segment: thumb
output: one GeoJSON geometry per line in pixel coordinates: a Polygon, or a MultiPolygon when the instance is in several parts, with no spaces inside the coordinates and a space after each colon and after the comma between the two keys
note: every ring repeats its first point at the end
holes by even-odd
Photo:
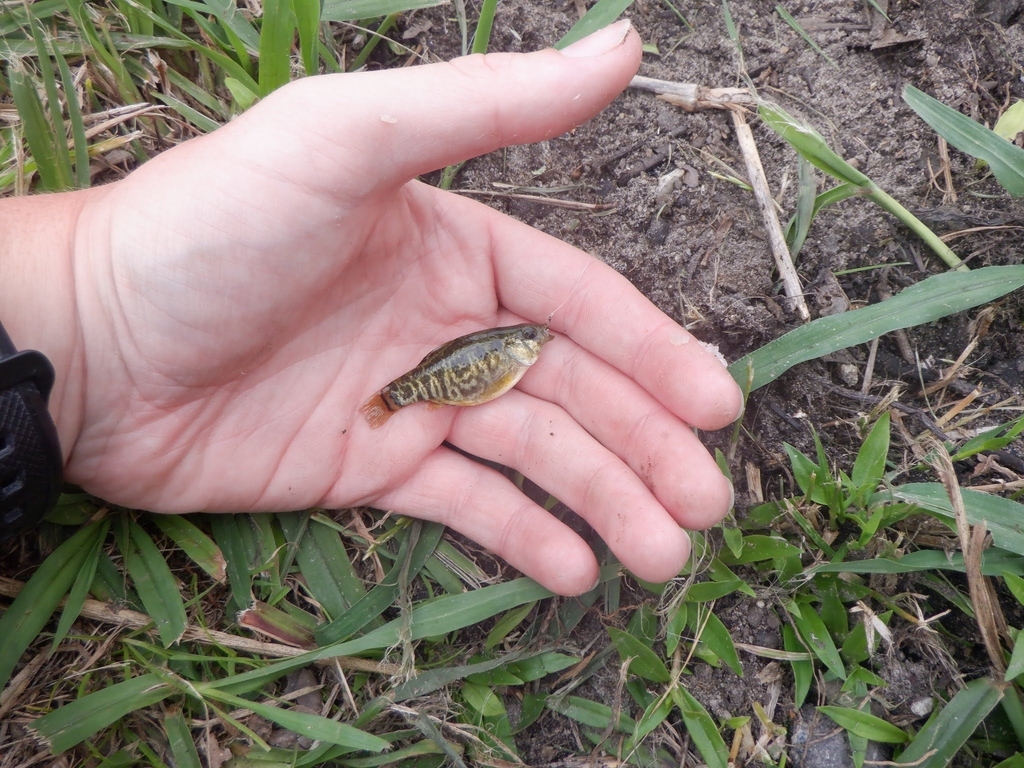
{"type": "Polygon", "coordinates": [[[406,69],[305,78],[277,91],[231,126],[258,135],[265,158],[267,120],[274,121],[291,140],[279,144],[289,157],[283,158],[293,179],[298,169],[307,169],[310,187],[328,187],[336,194],[351,184],[353,194],[397,186],[416,176],[509,145],[541,141],[571,130],[597,113],[626,87],[641,62],[641,42],[628,20],[621,20],[560,51],[549,49],[527,54],[496,53],[463,57],[449,62],[406,69]]]}

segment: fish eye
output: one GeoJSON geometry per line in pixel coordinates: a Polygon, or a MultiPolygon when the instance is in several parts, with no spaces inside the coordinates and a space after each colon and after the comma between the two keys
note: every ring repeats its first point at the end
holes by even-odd
{"type": "Polygon", "coordinates": [[[523,330],[523,338],[527,340],[534,340],[537,336],[537,332],[535,328],[531,327],[528,327],[523,330]]]}

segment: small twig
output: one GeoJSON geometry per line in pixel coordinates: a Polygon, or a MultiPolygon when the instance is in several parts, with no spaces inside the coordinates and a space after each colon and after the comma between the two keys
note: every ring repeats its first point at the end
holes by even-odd
{"type": "Polygon", "coordinates": [[[811,317],[803,293],[802,287],[779,221],[772,196],[752,133],[741,109],[733,109],[731,113],[738,142],[746,164],[747,174],[762,214],[772,251],[791,309],[796,311],[800,318],[805,321],[811,317]]]}

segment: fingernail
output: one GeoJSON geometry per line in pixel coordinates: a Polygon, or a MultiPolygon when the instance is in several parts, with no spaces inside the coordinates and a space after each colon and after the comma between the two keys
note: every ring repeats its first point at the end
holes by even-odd
{"type": "Polygon", "coordinates": [[[572,58],[585,58],[603,55],[622,43],[631,28],[631,23],[629,19],[622,19],[593,33],[586,37],[579,40],[560,51],[564,56],[572,58]]]}
{"type": "Polygon", "coordinates": [[[730,489],[730,497],[728,506],[728,510],[731,511],[734,509],[735,503],[735,488],[731,481],[729,485],[730,489]]]}

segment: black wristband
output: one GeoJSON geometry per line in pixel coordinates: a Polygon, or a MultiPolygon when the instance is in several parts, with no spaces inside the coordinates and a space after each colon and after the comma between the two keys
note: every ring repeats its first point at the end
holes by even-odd
{"type": "Polygon", "coordinates": [[[56,428],[47,408],[48,399],[54,382],[54,368],[43,354],[31,350],[18,352],[0,324],[0,541],[15,535],[38,523],[54,507],[61,492],[63,459],[56,428]]]}

